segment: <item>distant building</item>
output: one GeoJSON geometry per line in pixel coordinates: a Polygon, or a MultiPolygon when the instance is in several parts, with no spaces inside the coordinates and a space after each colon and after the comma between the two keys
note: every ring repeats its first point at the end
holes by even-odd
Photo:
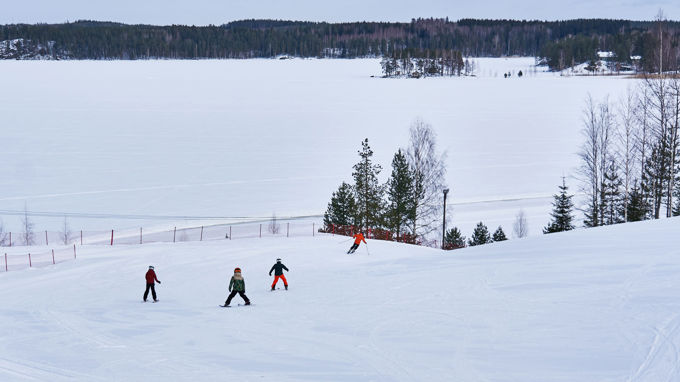
{"type": "Polygon", "coordinates": [[[609,61],[616,58],[616,54],[614,52],[608,51],[598,51],[597,54],[598,58],[603,61],[609,61]]]}

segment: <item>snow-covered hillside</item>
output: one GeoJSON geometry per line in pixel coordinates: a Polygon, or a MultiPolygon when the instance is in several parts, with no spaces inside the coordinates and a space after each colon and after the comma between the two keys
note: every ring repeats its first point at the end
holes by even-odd
{"type": "Polygon", "coordinates": [[[131,381],[165,380],[222,381],[235,378],[246,381],[666,381],[679,380],[680,312],[680,257],[679,220],[675,218],[533,237],[448,252],[388,242],[370,241],[352,256],[344,254],[350,243],[337,236],[282,239],[262,239],[121,246],[80,246],[78,259],[47,267],[0,274],[0,381],[44,380],[131,381]],[[232,269],[242,268],[248,294],[255,306],[221,308],[232,269]],[[269,292],[268,271],[278,256],[289,268],[290,291],[269,292]],[[140,303],[147,265],[156,265],[160,303],[140,303]]]}
{"type": "Polygon", "coordinates": [[[60,55],[55,55],[54,48],[55,41],[49,41],[47,46],[30,40],[20,39],[13,39],[0,41],[0,59],[35,60],[50,60],[67,58],[60,55]]]}

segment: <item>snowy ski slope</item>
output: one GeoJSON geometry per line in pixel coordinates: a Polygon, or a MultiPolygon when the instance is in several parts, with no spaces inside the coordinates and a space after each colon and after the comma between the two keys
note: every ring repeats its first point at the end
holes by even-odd
{"type": "Polygon", "coordinates": [[[234,379],[251,381],[679,381],[680,311],[680,240],[677,235],[680,220],[675,218],[527,238],[448,252],[428,248],[371,240],[353,256],[343,254],[351,244],[338,236],[280,239],[272,238],[162,244],[80,247],[78,259],[50,266],[0,274],[0,381],[222,381],[234,379]],[[225,300],[229,278],[236,265],[243,270],[247,294],[255,306],[224,309],[217,306],[225,300]],[[268,271],[278,256],[289,267],[290,290],[270,292],[268,271]],[[157,287],[160,303],[141,303],[145,270],[153,264],[162,283],[157,287]]]}

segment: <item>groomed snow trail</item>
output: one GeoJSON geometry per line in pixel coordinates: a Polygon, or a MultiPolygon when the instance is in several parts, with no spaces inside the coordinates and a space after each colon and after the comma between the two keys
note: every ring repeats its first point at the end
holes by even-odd
{"type": "Polygon", "coordinates": [[[680,220],[669,219],[527,238],[449,252],[401,244],[369,240],[370,256],[360,247],[354,256],[344,254],[349,246],[344,237],[274,238],[118,246],[83,246],[77,260],[41,268],[0,274],[2,293],[0,336],[0,381],[50,380],[143,381],[150,379],[220,381],[235,377],[243,380],[322,381],[674,381],[679,377],[680,307],[675,291],[680,290],[680,244],[676,234],[680,220]],[[228,283],[234,267],[242,268],[247,294],[255,306],[224,309],[217,307],[226,300],[228,283]],[[290,290],[268,291],[272,280],[267,274],[278,256],[289,268],[290,290]],[[160,303],[141,303],[147,265],[154,265],[162,284],[157,286],[160,303]]]}

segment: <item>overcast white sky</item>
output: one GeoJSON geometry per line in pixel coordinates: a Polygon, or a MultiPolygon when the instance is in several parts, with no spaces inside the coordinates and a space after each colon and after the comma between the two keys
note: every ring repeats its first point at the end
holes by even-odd
{"type": "Polygon", "coordinates": [[[91,0],[0,0],[0,24],[17,23],[35,23],[39,22],[58,23],[83,19],[162,25],[173,24],[205,25],[212,24],[218,25],[234,20],[257,18],[338,22],[345,21],[408,21],[415,17],[449,17],[452,21],[464,18],[492,18],[558,20],[577,18],[615,18],[641,20],[652,20],[661,8],[668,19],[680,20],[680,0],[564,0],[560,1],[546,0],[381,0],[192,0],[119,0],[113,1],[91,0]]]}

